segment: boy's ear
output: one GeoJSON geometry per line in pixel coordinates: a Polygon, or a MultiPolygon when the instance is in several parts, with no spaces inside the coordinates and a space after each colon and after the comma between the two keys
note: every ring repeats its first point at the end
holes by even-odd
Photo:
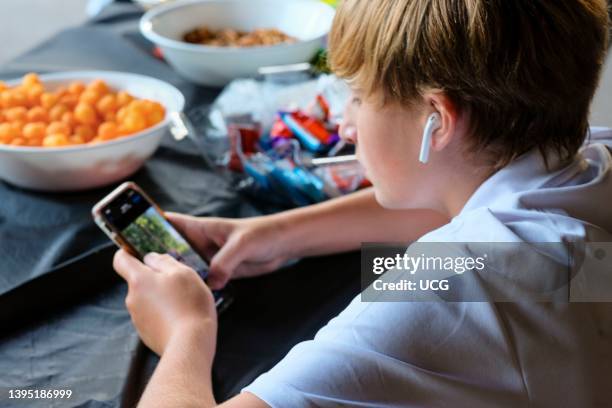
{"type": "Polygon", "coordinates": [[[455,137],[459,119],[459,112],[455,103],[446,95],[441,91],[435,92],[427,92],[424,96],[426,107],[428,105],[427,116],[435,111],[439,113],[441,121],[439,128],[433,133],[431,141],[431,148],[435,151],[441,151],[452,142],[455,137]]]}

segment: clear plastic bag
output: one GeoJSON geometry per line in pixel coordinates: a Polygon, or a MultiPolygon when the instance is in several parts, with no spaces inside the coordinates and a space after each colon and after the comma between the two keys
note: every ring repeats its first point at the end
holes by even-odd
{"type": "Polygon", "coordinates": [[[238,80],[229,84],[211,106],[190,111],[187,115],[197,135],[198,145],[209,162],[233,181],[237,189],[261,200],[291,207],[312,204],[355,191],[367,184],[363,170],[351,154],[355,151],[349,146],[344,146],[336,134],[350,92],[344,82],[331,75],[323,75],[318,78],[289,85],[276,83],[272,81],[238,80]],[[339,155],[343,157],[338,158],[339,163],[320,165],[313,164],[318,158],[339,155]]]}

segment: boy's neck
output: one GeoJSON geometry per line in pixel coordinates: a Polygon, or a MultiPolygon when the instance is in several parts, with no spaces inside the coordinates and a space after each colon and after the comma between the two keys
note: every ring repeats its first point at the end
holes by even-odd
{"type": "Polygon", "coordinates": [[[476,191],[494,172],[490,168],[463,164],[450,167],[448,173],[440,180],[443,184],[441,191],[443,191],[441,199],[441,203],[444,212],[449,218],[453,218],[460,213],[468,201],[476,191]]]}

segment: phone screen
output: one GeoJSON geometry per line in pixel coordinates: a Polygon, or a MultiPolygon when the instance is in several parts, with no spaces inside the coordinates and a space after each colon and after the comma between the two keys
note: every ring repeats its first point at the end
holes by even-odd
{"type": "Polygon", "coordinates": [[[147,254],[153,252],[170,255],[193,269],[204,279],[208,276],[208,264],[195,252],[191,246],[181,235],[159,212],[144,196],[134,189],[128,188],[112,202],[102,209],[102,215],[106,222],[114,227],[115,231],[137,252],[141,259],[147,254]]]}

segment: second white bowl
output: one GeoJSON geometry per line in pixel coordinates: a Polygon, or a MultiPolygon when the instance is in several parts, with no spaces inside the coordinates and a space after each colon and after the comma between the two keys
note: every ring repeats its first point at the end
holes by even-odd
{"type": "Polygon", "coordinates": [[[300,63],[310,61],[322,45],[331,27],[335,12],[332,7],[318,0],[189,0],[175,2],[152,9],[143,16],[140,23],[141,32],[148,39],[160,47],[166,60],[183,76],[189,80],[203,85],[222,86],[236,78],[256,76],[259,67],[300,63]],[[246,31],[250,31],[259,28],[276,28],[297,39],[295,43],[256,47],[223,47],[207,46],[183,42],[182,38],[185,33],[199,26],[206,26],[216,29],[229,28],[246,31]]]}

